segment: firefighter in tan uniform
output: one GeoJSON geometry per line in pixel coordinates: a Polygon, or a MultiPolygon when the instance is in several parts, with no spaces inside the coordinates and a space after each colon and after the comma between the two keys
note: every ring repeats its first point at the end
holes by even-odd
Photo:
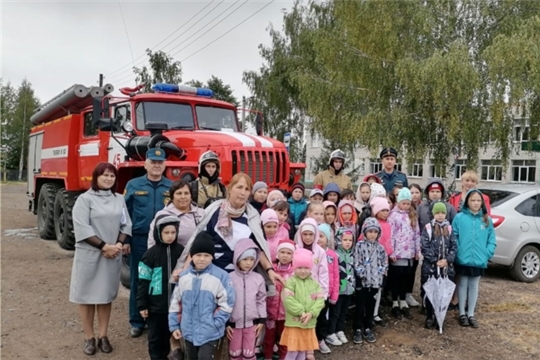
{"type": "Polygon", "coordinates": [[[341,191],[345,189],[352,189],[352,184],[350,179],[343,171],[345,163],[345,154],[339,148],[331,153],[328,165],[328,169],[323,171],[316,175],[313,182],[314,187],[322,190],[330,183],[336,183],[339,187],[341,191]]]}
{"type": "Polygon", "coordinates": [[[201,155],[199,159],[198,178],[191,183],[192,201],[196,203],[201,208],[205,208],[213,202],[226,197],[226,188],[220,181],[219,177],[220,173],[220,161],[217,155],[211,151],[207,151],[201,155]]]}

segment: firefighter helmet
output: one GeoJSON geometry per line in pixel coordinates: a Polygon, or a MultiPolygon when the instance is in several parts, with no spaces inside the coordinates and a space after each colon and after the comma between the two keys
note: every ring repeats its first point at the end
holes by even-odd
{"type": "Polygon", "coordinates": [[[344,163],[345,161],[345,156],[344,152],[339,149],[335,149],[330,155],[330,157],[327,165],[329,166],[332,165],[332,160],[335,159],[339,159],[343,160],[344,163]]]}
{"type": "Polygon", "coordinates": [[[219,158],[215,152],[209,150],[201,155],[199,159],[198,170],[200,175],[204,166],[207,162],[215,162],[217,166],[217,170],[216,173],[220,173],[220,162],[219,158]]]}

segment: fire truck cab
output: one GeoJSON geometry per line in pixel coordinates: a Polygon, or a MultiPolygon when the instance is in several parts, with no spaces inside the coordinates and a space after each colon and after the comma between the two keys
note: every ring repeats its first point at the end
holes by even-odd
{"type": "Polygon", "coordinates": [[[44,239],[56,240],[63,249],[73,249],[75,244],[72,219],[72,209],[78,195],[90,188],[93,168],[100,162],[111,162],[118,170],[118,192],[122,193],[129,180],[145,174],[144,166],[146,150],[153,147],[163,148],[167,156],[165,176],[173,181],[181,179],[192,181],[198,177],[198,159],[202,153],[212,149],[219,157],[221,162],[221,180],[226,186],[233,175],[239,172],[247,173],[255,181],[265,181],[271,189],[289,190],[293,183],[299,180],[305,164],[291,164],[285,145],[279,141],[262,135],[262,117],[258,117],[257,136],[240,132],[237,116],[237,108],[232,104],[212,98],[212,90],[169,84],[157,84],[153,86],[154,93],[144,93],[140,91],[142,87],[120,89],[123,97],[111,96],[114,89],[110,84],[100,88],[87,88],[81,85],[74,85],[41,107],[31,118],[33,125],[29,136],[28,183],[29,210],[37,215],[40,236],[44,239]]]}

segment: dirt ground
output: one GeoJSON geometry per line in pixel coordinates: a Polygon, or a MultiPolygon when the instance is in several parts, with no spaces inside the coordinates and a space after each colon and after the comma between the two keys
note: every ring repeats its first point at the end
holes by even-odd
{"type": "MultiPolygon", "coordinates": [[[[24,185],[16,184],[1,185],[1,359],[83,359],[88,358],[82,353],[83,337],[82,327],[75,305],[69,303],[68,298],[73,252],[64,251],[53,241],[43,241],[37,236],[36,217],[28,211],[24,185]]],[[[377,343],[356,345],[350,343],[339,348],[333,347],[330,355],[317,355],[317,359],[357,359],[367,357],[383,359],[494,359],[540,359],[540,282],[533,284],[518,283],[509,279],[505,270],[500,268],[490,268],[486,276],[481,280],[479,305],[477,313],[480,329],[458,327],[456,312],[448,314],[444,335],[423,329],[423,316],[414,310],[415,318],[411,320],[391,321],[387,329],[376,328],[377,343]]],[[[109,336],[115,352],[108,354],[97,353],[93,359],[147,359],[146,336],[136,339],[129,338],[128,307],[128,290],[121,288],[117,299],[114,303],[109,336]]]]}

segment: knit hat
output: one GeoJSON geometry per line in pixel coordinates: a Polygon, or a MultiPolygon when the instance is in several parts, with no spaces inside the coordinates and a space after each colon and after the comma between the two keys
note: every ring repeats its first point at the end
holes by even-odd
{"type": "Polygon", "coordinates": [[[279,221],[277,213],[272,209],[265,209],[261,214],[261,219],[263,226],[267,224],[267,223],[274,222],[279,225],[279,221]]]}
{"type": "Polygon", "coordinates": [[[280,241],[277,248],[277,252],[278,254],[281,249],[288,249],[292,251],[294,253],[296,249],[296,245],[294,242],[294,241],[287,239],[280,241]]]}
{"type": "Polygon", "coordinates": [[[447,214],[447,208],[445,203],[441,201],[437,201],[432,204],[432,214],[434,215],[438,213],[442,213],[447,214]]]}
{"type": "MultiPolygon", "coordinates": [[[[299,234],[300,232],[300,234],[304,232],[309,231],[314,232],[312,233],[317,234],[316,228],[315,225],[314,225],[310,223],[304,223],[300,225],[299,234]]],[[[317,238],[316,241],[318,240],[317,238]]]]}
{"type": "Polygon", "coordinates": [[[324,196],[323,191],[317,188],[315,188],[311,190],[310,194],[310,198],[318,194],[322,196],[324,196]]]}
{"type": "Polygon", "coordinates": [[[258,181],[253,185],[252,194],[255,194],[258,190],[266,188],[268,188],[267,184],[266,183],[262,181],[258,181]]]}
{"type": "Polygon", "coordinates": [[[274,205],[279,201],[286,201],[286,199],[281,190],[273,190],[268,194],[267,201],[267,205],[268,207],[272,207],[274,205]],[[276,196],[276,195],[280,196],[278,200],[273,200],[271,203],[270,199],[276,196]]]}
{"type": "Polygon", "coordinates": [[[376,197],[380,197],[381,195],[385,197],[386,197],[386,191],[383,185],[382,185],[378,183],[373,183],[370,185],[371,191],[370,200],[376,197]]]}
{"type": "Polygon", "coordinates": [[[319,232],[324,234],[327,239],[327,245],[330,249],[334,249],[334,239],[330,225],[323,223],[318,226],[319,232]]]}
{"type": "Polygon", "coordinates": [[[305,186],[301,183],[295,183],[292,187],[292,188],[291,192],[295,190],[296,189],[300,189],[302,192],[303,195],[305,191],[305,186]]]}
{"type": "Polygon", "coordinates": [[[365,238],[367,231],[371,230],[375,230],[379,232],[379,236],[381,232],[381,228],[379,223],[375,218],[371,217],[366,219],[362,227],[362,233],[364,236],[365,238]]]}
{"type": "Polygon", "coordinates": [[[214,241],[211,235],[204,231],[202,231],[196,235],[190,250],[190,254],[193,258],[194,254],[205,253],[212,255],[214,258],[215,250],[215,246],[214,241]]]}
{"type": "Polygon", "coordinates": [[[397,201],[398,203],[402,201],[412,201],[412,196],[410,190],[407,188],[402,188],[399,192],[397,197],[397,201]]]}
{"type": "Polygon", "coordinates": [[[256,255],[256,251],[254,248],[250,248],[246,250],[238,257],[237,263],[244,259],[251,257],[255,259],[257,258],[256,255]]]}
{"type": "Polygon", "coordinates": [[[437,182],[435,182],[431,184],[426,189],[428,193],[432,190],[439,190],[443,191],[443,188],[441,184],[437,182]]]}
{"type": "Polygon", "coordinates": [[[293,261],[293,269],[295,270],[300,267],[306,267],[310,269],[311,270],[313,266],[313,254],[312,252],[308,250],[303,248],[299,248],[294,252],[293,261]]]}
{"type": "Polygon", "coordinates": [[[376,197],[371,200],[370,204],[372,208],[372,213],[375,217],[380,211],[386,210],[390,210],[389,203],[388,205],[388,200],[385,198],[380,197],[376,197]]]}
{"type": "Polygon", "coordinates": [[[323,195],[326,196],[327,196],[328,193],[333,192],[338,194],[339,196],[340,192],[340,189],[338,184],[333,182],[329,183],[324,187],[323,195]]]}

